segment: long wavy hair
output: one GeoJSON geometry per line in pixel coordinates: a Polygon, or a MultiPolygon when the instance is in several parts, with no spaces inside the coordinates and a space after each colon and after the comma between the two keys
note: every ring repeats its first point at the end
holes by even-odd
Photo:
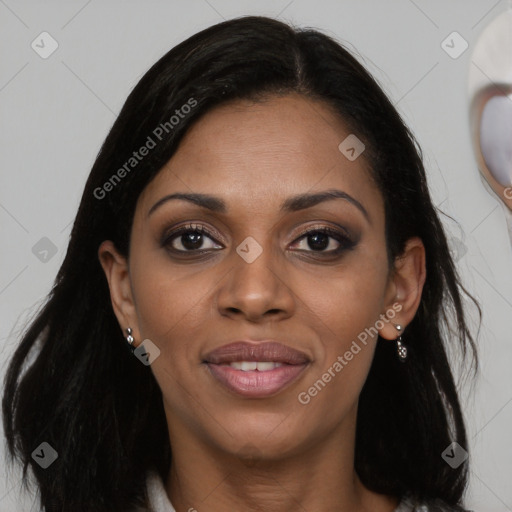
{"type": "Polygon", "coordinates": [[[124,512],[134,505],[146,503],[144,473],[152,468],[166,479],[172,459],[161,391],[149,367],[142,365],[129,351],[111,305],[109,287],[96,253],[101,242],[110,238],[121,253],[128,257],[130,235],[137,199],[148,183],[172,157],[186,131],[214,106],[235,99],[259,99],[294,92],[326,103],[367,147],[364,153],[385,203],[386,256],[390,268],[410,237],[419,236],[425,245],[427,275],[418,311],[402,337],[410,352],[406,365],[398,361],[392,344],[379,341],[369,374],[359,399],[354,466],[363,484],[373,491],[402,497],[406,492],[426,501],[440,499],[451,505],[461,505],[468,477],[468,460],[453,470],[440,454],[455,440],[468,451],[464,420],[448,355],[455,348],[465,362],[470,348],[472,370],[478,371],[477,351],[463,306],[462,291],[473,301],[482,317],[480,306],[461,284],[436,207],[430,198],[420,146],[380,86],[343,44],[317,30],[297,28],[271,18],[248,16],[222,22],[199,32],[170,50],[145,73],[128,97],[101,148],[90,173],[73,226],[65,258],[44,304],[24,332],[7,369],[2,407],[8,461],[23,464],[23,483],[30,491],[29,467],[35,478],[41,503],[48,512],[124,512]],[[150,152],[117,182],[111,179],[144,143],[157,127],[164,125],[168,131],[150,152]],[[45,470],[33,461],[32,452],[44,441],[58,451],[58,459],[45,470]],[[178,111],[187,113],[171,129],[169,120],[178,111]]]}

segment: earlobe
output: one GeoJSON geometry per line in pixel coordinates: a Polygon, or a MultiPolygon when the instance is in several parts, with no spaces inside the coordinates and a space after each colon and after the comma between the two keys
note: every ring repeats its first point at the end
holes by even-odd
{"type": "Polygon", "coordinates": [[[98,257],[106,277],[110,291],[110,296],[113,309],[124,335],[126,332],[126,328],[131,327],[135,334],[138,331],[137,320],[132,291],[127,259],[119,253],[112,241],[108,240],[102,242],[98,250],[98,257]]]}
{"type": "Polygon", "coordinates": [[[412,321],[419,307],[421,300],[423,288],[426,278],[426,270],[425,249],[422,240],[418,237],[413,237],[407,241],[406,245],[402,254],[396,258],[394,270],[388,288],[391,292],[390,299],[385,305],[387,311],[393,310],[397,313],[393,316],[393,320],[387,323],[383,329],[379,332],[380,336],[386,339],[393,340],[397,338],[398,332],[393,324],[398,324],[402,326],[402,332],[406,331],[406,326],[412,321]]]}

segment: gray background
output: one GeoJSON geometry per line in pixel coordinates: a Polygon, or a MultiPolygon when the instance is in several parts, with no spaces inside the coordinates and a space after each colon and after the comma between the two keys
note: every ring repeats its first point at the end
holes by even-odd
{"type": "MultiPolygon", "coordinates": [[[[326,1],[288,0],[276,1],[196,0],[187,2],[143,1],[28,1],[0,0],[0,64],[1,149],[0,224],[2,244],[0,255],[0,335],[2,360],[0,378],[17,343],[19,331],[45,298],[63,259],[71,227],[88,173],[101,144],[127,96],[142,74],[166,51],[194,33],[221,20],[248,14],[262,14],[320,29],[346,43],[381,84],[416,135],[424,152],[430,187],[435,203],[460,224],[443,217],[465,286],[483,303],[483,324],[478,338],[482,369],[474,389],[462,381],[461,394],[469,432],[469,449],[473,461],[467,505],[477,511],[490,512],[512,510],[512,465],[510,433],[512,429],[512,344],[509,319],[512,314],[512,252],[502,205],[483,184],[474,159],[469,136],[467,83],[473,43],[488,23],[508,7],[507,1],[463,0],[326,1]],[[469,49],[453,60],[440,45],[455,30],[469,43],[469,49]],[[56,51],[44,60],[30,45],[45,30],[59,43],[56,51]]],[[[37,510],[29,496],[20,494],[19,474],[0,470],[0,512],[37,510]]]]}

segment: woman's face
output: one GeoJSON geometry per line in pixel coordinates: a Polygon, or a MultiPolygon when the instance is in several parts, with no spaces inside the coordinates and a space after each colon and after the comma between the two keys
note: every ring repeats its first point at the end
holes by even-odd
{"type": "MultiPolygon", "coordinates": [[[[206,446],[241,455],[252,450],[266,457],[296,454],[354,421],[358,398],[371,364],[377,336],[364,330],[374,326],[396,301],[396,289],[388,274],[384,229],[384,208],[382,196],[371,180],[363,156],[354,159],[350,150],[343,153],[338,147],[350,134],[341,121],[323,104],[294,94],[255,104],[245,100],[224,104],[205,115],[186,135],[175,155],[142,193],[137,204],[131,239],[127,293],[134,302],[124,308],[123,327],[132,326],[137,343],[149,339],[161,351],[150,367],[162,391],[171,440],[187,433],[206,446]],[[202,206],[184,199],[163,198],[177,193],[213,197],[202,206]],[[307,201],[307,196],[338,190],[346,197],[307,201]],[[252,348],[269,339],[288,347],[252,348]],[[248,345],[212,351],[244,339],[248,345]],[[255,365],[254,360],[278,364],[255,365]],[[186,233],[172,234],[185,226],[186,233]]],[[[396,330],[388,321],[384,328],[390,340],[396,337],[396,330]]]]}

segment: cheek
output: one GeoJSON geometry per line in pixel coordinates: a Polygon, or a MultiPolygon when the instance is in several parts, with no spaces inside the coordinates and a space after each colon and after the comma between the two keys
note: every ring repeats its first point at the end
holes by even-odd
{"type": "Polygon", "coordinates": [[[302,276],[300,289],[298,295],[307,307],[303,314],[310,317],[310,321],[316,323],[322,338],[329,342],[326,347],[335,347],[338,351],[342,350],[365,329],[373,326],[381,313],[386,277],[383,269],[371,264],[366,265],[360,257],[360,262],[353,265],[348,265],[338,272],[334,272],[323,277],[316,276],[313,284],[302,276]]]}
{"type": "Polygon", "coordinates": [[[182,360],[194,345],[191,340],[200,339],[200,331],[208,320],[204,315],[208,310],[207,306],[212,285],[208,283],[204,273],[194,276],[187,272],[186,277],[183,270],[177,269],[159,258],[140,258],[139,263],[134,261],[132,271],[132,281],[140,332],[142,337],[151,339],[160,349],[162,353],[172,351],[173,360],[182,360]]]}
{"type": "MultiPolygon", "coordinates": [[[[330,402],[343,404],[347,407],[356,400],[365,381],[372,361],[377,337],[376,321],[380,318],[383,294],[386,278],[384,265],[367,264],[363,258],[359,258],[358,262],[345,268],[336,275],[332,274],[324,279],[315,279],[315,288],[310,288],[304,280],[300,297],[307,306],[303,312],[304,322],[312,327],[318,336],[322,349],[317,352],[318,358],[307,386],[315,387],[302,390],[314,397],[322,395],[322,398],[315,398],[316,406],[330,402]]],[[[340,414],[333,410],[327,414],[340,414]]]]}
{"type": "Polygon", "coordinates": [[[179,272],[170,269],[170,265],[143,265],[132,273],[134,293],[136,298],[139,327],[143,339],[149,338],[160,350],[160,354],[151,365],[151,369],[164,396],[164,400],[173,411],[180,411],[181,416],[188,416],[190,412],[190,401],[197,402],[195,384],[200,364],[196,341],[204,338],[205,326],[209,324],[207,316],[210,286],[205,281],[205,277],[179,277],[179,272]]]}

